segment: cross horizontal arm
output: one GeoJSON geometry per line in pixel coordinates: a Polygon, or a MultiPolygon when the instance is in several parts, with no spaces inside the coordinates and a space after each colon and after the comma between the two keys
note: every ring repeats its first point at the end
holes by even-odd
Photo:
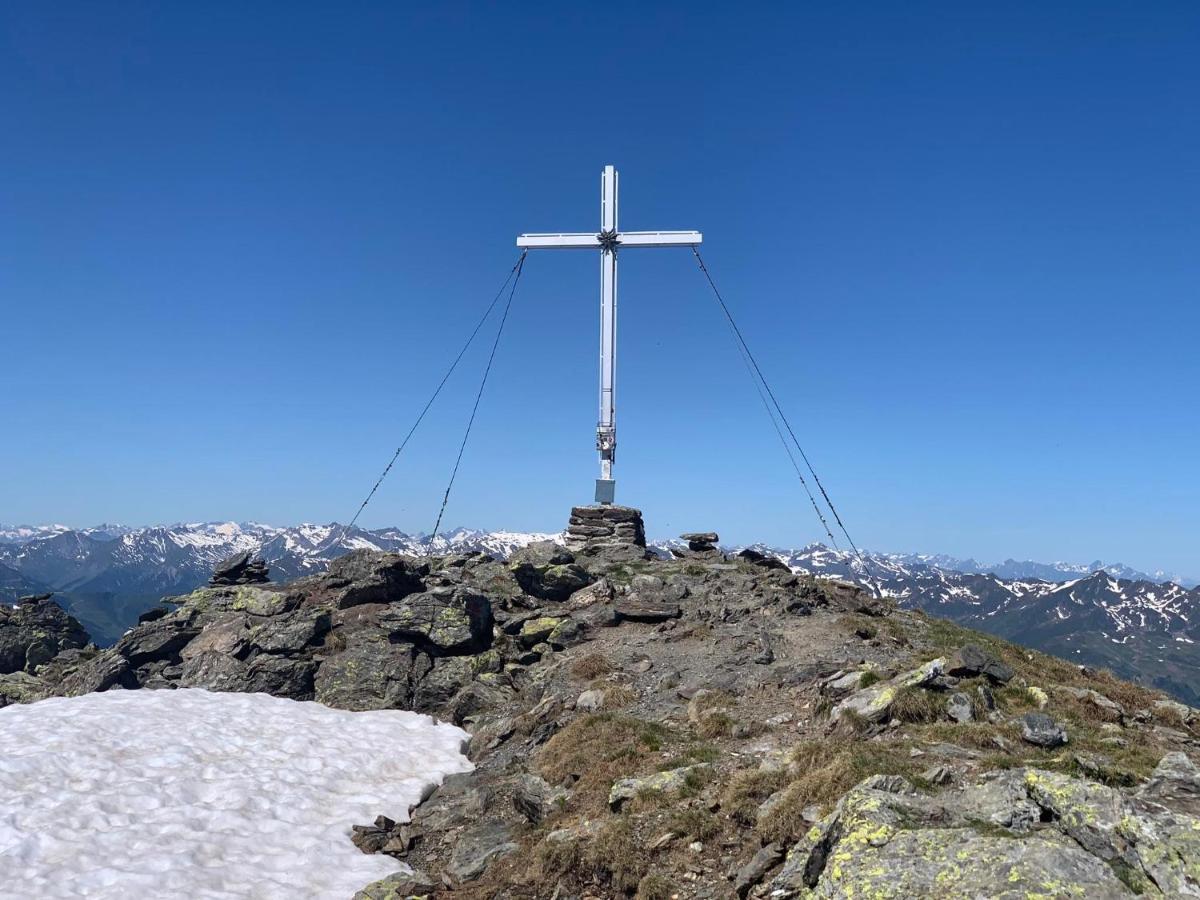
{"type": "MultiPolygon", "coordinates": [[[[702,233],[694,231],[655,231],[653,232],[619,232],[618,237],[618,247],[657,247],[694,246],[702,243],[702,233]]],[[[521,248],[540,249],[597,249],[602,246],[597,233],[556,233],[554,234],[524,234],[517,237],[517,246],[521,248]]]]}

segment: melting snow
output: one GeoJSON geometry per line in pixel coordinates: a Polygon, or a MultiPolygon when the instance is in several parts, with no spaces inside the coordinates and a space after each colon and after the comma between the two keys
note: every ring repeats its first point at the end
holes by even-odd
{"type": "Polygon", "coordinates": [[[401,867],[393,858],[363,854],[349,841],[350,825],[370,823],[380,813],[399,819],[446,775],[471,768],[460,752],[465,732],[422,715],[401,711],[350,712],[258,694],[213,693],[192,689],[171,691],[116,691],[4,708],[0,718],[0,899],[182,897],[212,899],[346,896],[401,867]]]}

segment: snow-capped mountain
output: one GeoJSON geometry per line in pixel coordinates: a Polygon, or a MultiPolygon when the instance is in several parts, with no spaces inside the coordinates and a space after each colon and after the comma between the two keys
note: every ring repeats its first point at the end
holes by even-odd
{"type": "Polygon", "coordinates": [[[331,559],[357,549],[389,550],[415,554],[479,551],[504,556],[532,541],[559,538],[551,534],[477,531],[461,528],[430,538],[393,529],[365,530],[336,524],[287,527],[225,522],[132,528],[108,525],[76,530],[58,526],[0,526],[0,533],[9,536],[0,547],[0,600],[10,600],[25,593],[52,589],[99,643],[111,643],[160,597],[187,592],[205,583],[215,565],[232,554],[249,550],[261,556],[269,563],[273,580],[286,580],[320,570],[331,559]]]}
{"type": "MultiPolygon", "coordinates": [[[[1200,705],[1200,589],[1117,565],[1013,562],[990,564],[938,555],[864,553],[861,560],[850,553],[813,543],[794,551],[755,546],[780,558],[795,571],[857,582],[894,598],[903,606],[917,608],[1081,662],[1106,666],[1123,675],[1155,684],[1200,705]]],[[[52,590],[100,643],[111,643],[160,597],[187,592],[205,583],[215,564],[234,553],[250,550],[269,562],[272,580],[281,581],[318,571],[335,557],[360,548],[416,554],[480,551],[502,557],[535,540],[562,540],[560,534],[455,529],[432,538],[391,528],[368,530],[335,524],[286,527],[224,522],[133,528],[109,525],[77,530],[59,526],[0,526],[0,599],[12,599],[21,594],[52,590]]],[[[663,556],[683,543],[674,539],[651,544],[663,556]]]]}
{"type": "Polygon", "coordinates": [[[1188,589],[1176,583],[1116,577],[1101,567],[1070,580],[1046,580],[1034,578],[1004,578],[991,572],[963,572],[893,554],[864,554],[862,562],[851,553],[814,544],[797,551],[772,551],[797,572],[847,580],[866,585],[896,599],[901,606],[918,609],[1082,663],[1109,668],[1122,676],[1153,684],[1194,705],[1200,704],[1200,589],[1188,589]]]}

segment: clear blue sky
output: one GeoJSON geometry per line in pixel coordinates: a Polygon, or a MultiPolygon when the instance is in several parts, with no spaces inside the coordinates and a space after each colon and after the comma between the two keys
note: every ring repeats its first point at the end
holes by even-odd
{"type": "MultiPolygon", "coordinates": [[[[595,229],[599,170],[609,161],[621,168],[623,227],[703,229],[707,259],[858,543],[872,548],[1090,561],[1095,559],[1199,572],[1200,9],[1193,3],[536,4],[7,2],[0,11],[0,278],[5,376],[0,521],[88,523],[239,519],[279,522],[348,520],[514,258],[517,232],[595,229]]],[[[652,535],[711,527],[730,540],[800,544],[821,536],[688,251],[627,252],[621,280],[618,499],[644,507],[652,535]]],[[[594,476],[597,262],[581,252],[531,255],[446,522],[549,531],[562,527],[570,504],[589,500],[594,476]]],[[[365,524],[431,527],[488,347],[481,341],[369,509],[365,524]]]]}

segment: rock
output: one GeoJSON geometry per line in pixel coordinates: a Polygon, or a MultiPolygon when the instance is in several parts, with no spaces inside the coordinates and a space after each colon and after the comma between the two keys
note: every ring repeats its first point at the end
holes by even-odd
{"type": "Polygon", "coordinates": [[[677,795],[687,787],[699,775],[709,769],[708,764],[697,764],[639,777],[634,777],[619,779],[611,787],[608,799],[609,808],[617,813],[628,801],[641,794],[656,794],[677,795]]]}
{"type": "Polygon", "coordinates": [[[423,897],[442,887],[442,883],[420,870],[414,869],[408,872],[398,872],[378,881],[374,882],[355,894],[353,900],[406,900],[410,897],[423,897]]]}
{"type": "Polygon", "coordinates": [[[594,712],[602,708],[605,702],[605,693],[601,690],[593,689],[581,693],[576,702],[576,709],[582,712],[594,712]]]}
{"type": "Polygon", "coordinates": [[[478,822],[491,807],[493,799],[493,790],[484,783],[478,771],[449,775],[430,796],[412,812],[411,826],[415,835],[433,835],[444,834],[462,826],[478,822]]]}
{"type": "Polygon", "coordinates": [[[208,651],[240,657],[246,657],[249,645],[248,641],[250,628],[248,616],[242,613],[231,613],[220,616],[210,623],[192,640],[183,647],[179,654],[184,663],[208,651]]]}
{"type": "Polygon", "coordinates": [[[1082,688],[1068,687],[1061,688],[1066,693],[1080,700],[1087,702],[1103,715],[1110,719],[1119,721],[1125,717],[1125,710],[1118,704],[1106,696],[1094,690],[1082,688]]]}
{"type": "Polygon", "coordinates": [[[1113,788],[1051,772],[1028,770],[1023,774],[1029,795],[1048,815],[1058,828],[1095,857],[1125,871],[1127,880],[1139,893],[1153,889],[1168,897],[1195,896],[1200,887],[1200,819],[1190,815],[1173,813],[1160,806],[1129,799],[1113,788]]]}
{"type": "Polygon", "coordinates": [[[331,617],[329,611],[318,608],[309,608],[273,618],[248,630],[246,640],[249,645],[268,653],[297,653],[315,642],[331,629],[331,617]]]}
{"type": "Polygon", "coordinates": [[[1068,737],[1065,727],[1044,713],[1032,712],[1025,714],[1022,719],[1022,738],[1028,743],[1050,749],[1065,745],[1068,741],[1068,737]]]}
{"type": "Polygon", "coordinates": [[[566,619],[565,617],[555,616],[536,616],[523,621],[517,634],[518,640],[522,647],[530,648],[547,641],[566,619]]]}
{"type": "Polygon", "coordinates": [[[533,542],[515,553],[510,557],[509,568],[522,590],[536,598],[552,601],[565,601],[578,591],[588,586],[595,579],[584,569],[575,563],[575,556],[568,550],[552,541],[533,542]]]}
{"type": "Polygon", "coordinates": [[[868,722],[878,722],[886,719],[897,694],[902,688],[923,686],[943,672],[946,661],[942,657],[930,661],[918,668],[889,680],[861,689],[832,708],[830,715],[831,720],[836,723],[849,712],[857,715],[868,722]]]}
{"type": "Polygon", "coordinates": [[[915,793],[882,789],[896,786],[878,777],[861,782],[841,799],[833,812],[791,849],[783,867],[770,884],[766,895],[776,900],[790,898],[899,897],[980,898],[1074,897],[1103,899],[1128,897],[1128,890],[1104,861],[1089,854],[1071,839],[1055,831],[1028,835],[1020,840],[981,832],[953,807],[915,793]]]}
{"type": "Polygon", "coordinates": [[[244,661],[230,655],[214,652],[206,652],[191,658],[183,663],[178,682],[181,687],[200,687],[208,690],[244,693],[265,693],[297,700],[314,700],[314,678],[319,664],[312,659],[296,658],[263,653],[244,661]]]}
{"type": "Polygon", "coordinates": [[[135,668],[149,662],[160,661],[178,662],[183,648],[201,632],[198,626],[188,626],[178,619],[167,617],[139,627],[128,632],[114,645],[113,650],[126,658],[131,666],[135,668]]]}
{"type": "Polygon", "coordinates": [[[688,550],[696,554],[711,554],[719,551],[716,545],[720,535],[714,532],[691,532],[680,535],[680,538],[688,543],[688,550]]]}
{"type": "Polygon", "coordinates": [[[64,650],[84,648],[89,642],[89,637],[82,625],[45,594],[21,598],[14,606],[0,605],[0,675],[18,672],[34,673],[38,666],[48,662],[64,650]]]}
{"type": "Polygon", "coordinates": [[[1011,680],[1015,674],[1011,668],[989,652],[975,644],[965,644],[949,661],[946,668],[947,674],[958,677],[974,677],[982,675],[987,676],[994,684],[1004,684],[1011,680]]]}
{"type": "Polygon", "coordinates": [[[137,622],[141,624],[158,620],[166,616],[170,612],[165,606],[156,606],[139,614],[137,622]]]}
{"type": "Polygon", "coordinates": [[[1200,712],[1182,703],[1167,699],[1159,699],[1153,704],[1154,712],[1161,716],[1165,715],[1184,724],[1188,724],[1194,719],[1200,719],[1200,712]]]}
{"type": "Polygon", "coordinates": [[[478,653],[490,648],[493,635],[493,616],[491,604],[487,598],[466,588],[446,587],[408,595],[400,602],[391,603],[379,613],[378,622],[387,630],[389,641],[407,642],[432,655],[457,655],[478,653]]]}
{"type": "Polygon", "coordinates": [[[930,784],[942,786],[949,783],[954,780],[955,774],[953,769],[944,765],[940,765],[931,768],[922,773],[921,778],[930,784]]]}
{"type": "Polygon", "coordinates": [[[747,548],[742,550],[736,554],[737,557],[747,562],[765,569],[791,572],[786,564],[776,556],[765,554],[755,550],[747,548]]]}
{"type": "Polygon", "coordinates": [[[972,721],[974,717],[972,703],[969,696],[960,692],[955,692],[947,699],[947,713],[954,722],[964,723],[972,721]]]}
{"type": "Polygon", "coordinates": [[[578,610],[587,608],[597,604],[610,603],[614,598],[615,594],[611,583],[605,578],[601,578],[591,584],[572,593],[565,603],[569,610],[578,610]]]}
{"type": "Polygon", "coordinates": [[[361,604],[374,603],[393,603],[424,589],[423,577],[429,573],[428,564],[398,553],[384,553],[368,550],[357,550],[331,561],[328,566],[327,583],[335,595],[335,606],[341,610],[361,604]]]}
{"type": "Polygon", "coordinates": [[[560,788],[552,787],[543,779],[535,775],[527,773],[518,778],[513,789],[513,803],[517,811],[532,825],[539,825],[549,816],[561,810],[567,799],[567,792],[560,788]]]}
{"type": "Polygon", "coordinates": [[[514,853],[519,847],[513,839],[512,826],[502,822],[492,821],[466,828],[455,841],[446,870],[447,874],[457,882],[470,882],[480,877],[492,861],[514,853]]]}
{"type": "Polygon", "coordinates": [[[209,581],[210,586],[226,586],[264,583],[269,581],[267,564],[263,560],[254,558],[250,550],[226,558],[215,567],[209,581]]]}
{"type": "Polygon", "coordinates": [[[1200,770],[1184,752],[1172,752],[1163,756],[1148,781],[1138,793],[1139,797],[1159,803],[1176,811],[1200,818],[1200,770]]]}
{"type": "Polygon", "coordinates": [[[648,603],[625,600],[615,604],[614,610],[618,619],[627,621],[651,623],[656,623],[678,618],[682,615],[682,609],[678,604],[666,603],[648,603]]]}
{"type": "Polygon", "coordinates": [[[823,683],[824,690],[834,695],[841,695],[859,689],[864,672],[856,670],[846,673],[838,672],[823,683]]]}
{"type": "Polygon", "coordinates": [[[782,861],[784,855],[782,849],[778,843],[769,843],[758,850],[751,860],[739,869],[734,884],[734,889],[739,898],[745,898],[753,887],[760,883],[767,873],[782,861]]]}
{"type": "Polygon", "coordinates": [[[325,658],[320,664],[314,681],[315,699],[326,705],[347,710],[366,710],[396,708],[411,708],[412,684],[424,672],[411,645],[390,643],[385,636],[360,629],[343,633],[344,649],[325,658]]]}
{"type": "Polygon", "coordinates": [[[371,826],[353,825],[351,831],[351,841],[365,854],[377,854],[390,844],[399,840],[407,848],[407,840],[400,837],[400,831],[405,828],[386,816],[378,816],[371,826]]]}
{"type": "Polygon", "coordinates": [[[1048,695],[1041,687],[1031,686],[1026,689],[1028,694],[1033,700],[1039,709],[1044,709],[1049,700],[1048,695]]]}
{"type": "Polygon", "coordinates": [[[996,710],[996,703],[994,693],[988,685],[984,684],[980,684],[977,688],[977,693],[985,710],[989,712],[996,710]]]}

